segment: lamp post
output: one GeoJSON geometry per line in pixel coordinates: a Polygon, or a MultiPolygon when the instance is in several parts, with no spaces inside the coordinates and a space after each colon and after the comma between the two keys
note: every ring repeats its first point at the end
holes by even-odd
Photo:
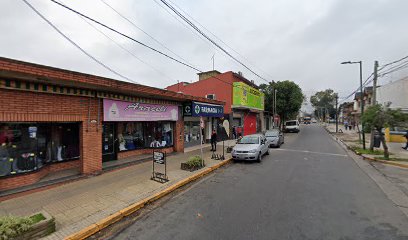
{"type": "Polygon", "coordinates": [[[363,149],[366,149],[365,138],[364,128],[364,124],[361,120],[362,117],[364,112],[364,96],[362,82],[362,61],[350,62],[352,61],[346,61],[348,62],[343,62],[340,64],[359,64],[360,68],[360,92],[361,110],[360,119],[362,126],[362,130],[361,128],[362,133],[363,149]]]}
{"type": "Polygon", "coordinates": [[[274,111],[273,116],[274,114],[273,119],[273,128],[275,128],[276,122],[275,117],[277,112],[276,107],[276,99],[277,89],[274,89],[274,111]]]}

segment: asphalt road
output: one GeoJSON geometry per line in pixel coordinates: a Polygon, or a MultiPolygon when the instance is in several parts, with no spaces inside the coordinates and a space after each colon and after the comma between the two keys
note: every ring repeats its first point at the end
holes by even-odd
{"type": "Polygon", "coordinates": [[[302,126],[300,134],[286,134],[285,144],[279,149],[270,149],[270,156],[264,156],[262,163],[235,163],[222,169],[146,215],[116,236],[115,239],[179,239],[230,239],[234,240],[263,239],[320,239],[324,240],[331,239],[341,240],[356,239],[408,239],[408,218],[386,196],[369,176],[365,174],[336,142],[318,125],[302,126]]]}

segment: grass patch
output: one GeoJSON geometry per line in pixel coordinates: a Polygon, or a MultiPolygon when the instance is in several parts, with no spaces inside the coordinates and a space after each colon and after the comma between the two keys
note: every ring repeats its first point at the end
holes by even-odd
{"type": "Polygon", "coordinates": [[[203,167],[203,162],[200,156],[196,155],[198,156],[193,156],[189,158],[189,159],[186,163],[190,168],[197,167],[203,167]]]}
{"type": "Polygon", "coordinates": [[[37,214],[32,216],[30,216],[31,221],[32,219],[33,224],[40,222],[41,220],[45,220],[46,218],[40,213],[37,214]]]}
{"type": "Polygon", "coordinates": [[[378,155],[383,155],[384,153],[384,151],[382,150],[375,150],[371,151],[370,149],[364,149],[360,147],[352,146],[351,148],[355,151],[361,153],[361,154],[378,155]]]}

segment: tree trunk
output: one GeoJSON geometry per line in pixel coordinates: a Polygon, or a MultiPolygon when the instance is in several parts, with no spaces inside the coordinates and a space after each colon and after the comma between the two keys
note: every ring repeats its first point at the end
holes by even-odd
{"type": "Polygon", "coordinates": [[[384,152],[384,157],[385,159],[389,159],[389,154],[388,147],[386,143],[386,141],[384,135],[385,134],[381,134],[381,141],[383,146],[384,152]]]}
{"type": "Polygon", "coordinates": [[[372,128],[371,132],[370,143],[370,149],[369,147],[370,151],[372,151],[374,150],[374,142],[375,128],[372,128]]]}

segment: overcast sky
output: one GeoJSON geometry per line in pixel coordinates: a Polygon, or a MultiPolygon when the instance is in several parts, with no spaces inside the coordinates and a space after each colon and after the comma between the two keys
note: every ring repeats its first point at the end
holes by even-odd
{"type": "MultiPolygon", "coordinates": [[[[378,60],[381,65],[408,55],[408,0],[222,0],[171,0],[178,6],[222,40],[230,46],[232,50],[211,36],[235,56],[257,73],[268,80],[292,80],[299,84],[307,95],[330,87],[344,96],[358,87],[359,75],[358,65],[339,65],[343,61],[364,61],[363,74],[365,78],[372,72],[374,60],[378,60]]],[[[180,81],[197,81],[197,72],[170,60],[101,27],[96,27],[130,52],[125,51],[78,16],[47,0],[27,0],[65,34],[90,54],[117,72],[141,84],[162,88],[180,81]]],[[[21,0],[0,0],[0,56],[124,80],[102,67],[62,37],[21,0]]],[[[215,53],[215,69],[223,72],[231,70],[243,72],[244,76],[260,84],[265,82],[256,76],[201,38],[191,29],[180,23],[177,18],[169,14],[159,0],[103,0],[122,14],[130,19],[135,25],[155,38],[176,54],[203,71],[212,70],[212,57],[215,53]]],[[[172,56],[174,55],[122,18],[100,0],[63,0],[71,7],[172,56]]],[[[407,75],[408,71],[400,71],[380,80],[380,85],[407,75]]]]}

